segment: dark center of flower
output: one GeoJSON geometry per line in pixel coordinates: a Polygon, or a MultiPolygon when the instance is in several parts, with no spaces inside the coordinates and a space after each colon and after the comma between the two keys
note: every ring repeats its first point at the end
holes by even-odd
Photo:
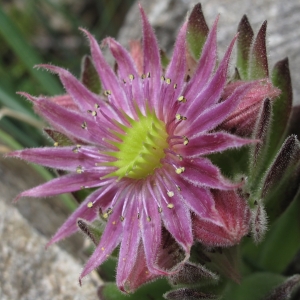
{"type": "Polygon", "coordinates": [[[137,120],[127,117],[127,119],[131,126],[126,127],[122,127],[124,134],[115,134],[121,142],[115,142],[113,143],[118,149],[118,151],[108,153],[118,159],[109,165],[119,168],[114,172],[108,175],[111,176],[116,176],[120,178],[125,177],[136,179],[141,179],[153,174],[155,169],[161,167],[161,159],[165,157],[164,149],[168,147],[167,139],[168,135],[166,131],[164,122],[158,119],[154,112],[147,111],[145,116],[141,113],[138,114],[138,118],[137,120]]]}

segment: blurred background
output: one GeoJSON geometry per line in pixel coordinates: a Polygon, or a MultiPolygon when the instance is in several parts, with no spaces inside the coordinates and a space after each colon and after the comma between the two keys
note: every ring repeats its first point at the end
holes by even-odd
{"type": "Polygon", "coordinates": [[[82,34],[78,31],[78,27],[88,28],[100,42],[106,36],[116,36],[127,12],[135,0],[87,0],[83,1],[63,0],[2,0],[0,6],[0,134],[1,153],[14,149],[43,145],[49,142],[41,132],[43,125],[36,115],[32,111],[30,103],[15,93],[19,91],[25,91],[33,95],[55,95],[63,93],[63,89],[56,77],[42,70],[37,70],[32,67],[40,63],[50,63],[69,69],[74,75],[79,76],[81,59],[83,55],[89,53],[88,44],[82,34]]]}

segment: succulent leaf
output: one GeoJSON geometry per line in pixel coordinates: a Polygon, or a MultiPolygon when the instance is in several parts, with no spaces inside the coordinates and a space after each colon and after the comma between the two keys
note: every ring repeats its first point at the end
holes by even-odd
{"type": "Polygon", "coordinates": [[[265,78],[269,76],[268,67],[268,63],[266,47],[266,36],[267,22],[265,21],[262,25],[254,41],[251,53],[250,66],[250,73],[249,79],[256,79],[265,78]]]}
{"type": "Polygon", "coordinates": [[[253,39],[254,34],[252,28],[246,15],[244,15],[241,20],[238,26],[238,32],[239,34],[237,42],[237,60],[236,65],[239,73],[242,79],[247,79],[249,71],[249,66],[250,52],[251,46],[253,39]]]}
{"type": "Polygon", "coordinates": [[[188,47],[194,59],[197,60],[200,58],[201,53],[202,49],[207,37],[209,30],[204,17],[201,5],[199,2],[193,9],[188,20],[187,33],[187,41],[188,47]]]}

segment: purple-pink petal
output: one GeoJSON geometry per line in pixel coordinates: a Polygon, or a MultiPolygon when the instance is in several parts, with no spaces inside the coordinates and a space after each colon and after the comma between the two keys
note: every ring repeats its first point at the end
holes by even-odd
{"type": "Polygon", "coordinates": [[[134,195],[131,194],[127,205],[123,223],[123,233],[119,256],[117,271],[116,282],[121,290],[125,291],[125,284],[128,280],[136,261],[137,256],[137,252],[141,237],[140,236],[140,229],[138,216],[137,211],[136,199],[134,199],[134,195]]]}
{"type": "MultiPolygon", "coordinates": [[[[161,217],[158,211],[158,206],[155,205],[155,201],[156,195],[150,191],[145,187],[144,192],[140,195],[145,199],[140,199],[140,201],[143,201],[143,210],[139,213],[141,213],[141,231],[147,265],[150,271],[155,274],[159,274],[163,275],[167,273],[160,269],[156,264],[157,251],[161,242],[161,232],[162,228],[161,223],[161,217]]],[[[148,187],[151,189],[153,187],[148,187]]]]}
{"type": "Polygon", "coordinates": [[[123,228],[120,218],[122,211],[123,203],[119,202],[114,209],[112,214],[109,217],[104,231],[99,244],[92,255],[89,259],[84,268],[80,276],[80,280],[105,261],[116,247],[117,247],[120,242],[122,238],[123,228]]]}
{"type": "Polygon", "coordinates": [[[143,72],[148,76],[150,76],[151,80],[147,79],[149,84],[150,93],[148,101],[153,104],[150,107],[156,108],[158,104],[159,99],[161,74],[162,67],[161,66],[160,56],[158,44],[153,29],[150,24],[144,11],[140,5],[140,11],[142,20],[143,32],[143,72]]]}
{"type": "Polygon", "coordinates": [[[15,201],[22,197],[47,197],[80,190],[83,187],[99,187],[102,183],[100,179],[101,173],[98,171],[94,171],[92,172],[84,172],[80,174],[71,174],[65,175],[61,177],[53,179],[45,183],[25,191],[21,193],[16,197],[15,201]]]}
{"type": "Polygon", "coordinates": [[[160,190],[162,201],[161,200],[162,210],[162,217],[164,224],[165,228],[169,231],[179,245],[181,245],[188,256],[193,242],[192,228],[191,223],[191,219],[190,212],[181,199],[178,191],[175,186],[167,183],[168,185],[168,192],[171,192],[171,197],[167,197],[167,192],[161,184],[158,186],[160,190]]]}
{"type": "Polygon", "coordinates": [[[215,21],[213,26],[209,33],[206,41],[203,47],[202,54],[194,74],[187,86],[185,92],[184,96],[189,100],[194,99],[196,95],[200,92],[207,83],[211,76],[216,63],[217,55],[217,31],[218,17],[215,21]]]}
{"type": "Polygon", "coordinates": [[[102,106],[102,102],[99,97],[90,91],[78,80],[68,71],[59,67],[51,65],[38,65],[38,67],[42,67],[46,69],[59,75],[61,81],[65,88],[67,93],[73,98],[75,102],[81,110],[82,112],[86,112],[88,110],[93,110],[95,107],[95,103],[102,106]]]}
{"type": "Polygon", "coordinates": [[[99,213],[99,209],[105,206],[106,202],[111,200],[116,192],[116,188],[109,185],[105,187],[100,188],[89,195],[64,223],[55,234],[47,244],[47,247],[69,236],[78,231],[77,222],[78,219],[81,218],[85,220],[90,222],[94,221],[97,217],[99,213]],[[88,206],[89,203],[93,203],[92,207],[88,206]]]}
{"type": "MultiPolygon", "coordinates": [[[[190,121],[190,127],[185,134],[190,138],[194,136],[200,135],[201,133],[209,131],[213,129],[222,123],[231,112],[237,107],[238,103],[242,100],[243,96],[247,94],[248,90],[253,87],[253,83],[246,83],[246,84],[238,88],[226,99],[222,102],[215,105],[205,110],[204,112],[194,119],[190,121]]],[[[180,129],[183,131],[183,128],[180,129]]]]}
{"type": "MultiPolygon", "coordinates": [[[[11,157],[15,157],[48,167],[63,170],[71,171],[75,172],[77,167],[79,166],[83,169],[95,168],[95,164],[99,163],[104,161],[103,156],[100,156],[99,152],[95,149],[93,152],[96,154],[93,156],[88,155],[85,151],[74,151],[74,146],[70,147],[55,147],[33,148],[15,151],[8,154],[7,156],[11,157]]],[[[107,161],[107,159],[104,160],[107,161]]]]}
{"type": "Polygon", "coordinates": [[[202,158],[186,159],[182,165],[185,169],[180,176],[185,180],[190,183],[196,186],[213,188],[214,189],[219,189],[224,190],[233,189],[239,187],[242,183],[233,183],[226,179],[221,175],[220,171],[217,167],[213,165],[209,159],[200,157],[202,158]]]}
{"type": "Polygon", "coordinates": [[[236,148],[253,143],[257,143],[257,140],[241,138],[237,136],[223,132],[214,132],[216,133],[203,134],[190,138],[187,146],[181,144],[177,146],[178,150],[184,156],[190,158],[198,157],[200,156],[223,151],[232,148],[236,148]]]}

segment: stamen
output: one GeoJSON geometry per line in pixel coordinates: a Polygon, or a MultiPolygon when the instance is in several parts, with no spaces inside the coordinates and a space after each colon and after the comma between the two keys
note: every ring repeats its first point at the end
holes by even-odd
{"type": "Polygon", "coordinates": [[[185,168],[183,167],[178,167],[180,168],[176,168],[175,172],[178,174],[180,174],[184,172],[185,170],[185,168]]]}
{"type": "Polygon", "coordinates": [[[85,120],[81,125],[82,130],[83,129],[87,129],[87,124],[85,120]]]}
{"type": "Polygon", "coordinates": [[[128,76],[131,81],[135,79],[133,78],[135,78],[133,74],[131,74],[128,76]]]}
{"type": "Polygon", "coordinates": [[[90,208],[94,207],[93,206],[93,201],[92,203],[91,201],[87,203],[87,207],[90,208]]]}
{"type": "Polygon", "coordinates": [[[145,79],[146,78],[146,74],[142,74],[141,77],[141,79],[145,79]]]}
{"type": "Polygon", "coordinates": [[[166,206],[170,209],[174,208],[174,204],[170,203],[166,206]]]}
{"type": "Polygon", "coordinates": [[[173,87],[175,88],[173,89],[177,89],[177,84],[175,83],[173,87]]]}
{"type": "Polygon", "coordinates": [[[147,75],[148,78],[152,77],[151,76],[150,72],[148,72],[147,75]]]}
{"type": "Polygon", "coordinates": [[[175,116],[177,120],[187,120],[187,117],[183,116],[179,114],[175,114],[177,115],[175,116]]]}
{"type": "Polygon", "coordinates": [[[171,79],[169,78],[168,78],[164,81],[168,84],[172,83],[171,82],[171,79]]]}
{"type": "Polygon", "coordinates": [[[59,143],[58,142],[54,142],[53,146],[54,144],[54,147],[58,147],[59,143]]]}
{"type": "Polygon", "coordinates": [[[120,216],[120,221],[123,222],[125,218],[124,216],[120,216]]]}
{"type": "Polygon", "coordinates": [[[83,167],[79,165],[76,169],[76,173],[78,174],[82,174],[83,172],[83,167]]]}
{"type": "Polygon", "coordinates": [[[123,83],[126,84],[126,80],[124,79],[123,78],[123,83]]]}
{"type": "Polygon", "coordinates": [[[183,103],[187,102],[187,100],[184,96],[180,96],[178,99],[179,102],[183,103]]]}
{"type": "Polygon", "coordinates": [[[107,96],[111,95],[111,90],[105,90],[104,93],[105,96],[107,96]]]}
{"type": "Polygon", "coordinates": [[[185,146],[188,145],[189,141],[189,139],[185,136],[183,137],[184,141],[183,143],[185,146]]]}
{"type": "Polygon", "coordinates": [[[95,109],[99,109],[100,106],[97,104],[94,105],[95,109]]]}
{"type": "Polygon", "coordinates": [[[147,218],[148,223],[149,222],[151,221],[151,217],[149,215],[147,218]]]}
{"type": "Polygon", "coordinates": [[[167,194],[169,197],[173,197],[174,196],[174,192],[172,191],[168,191],[167,194]]]}
{"type": "Polygon", "coordinates": [[[162,208],[160,207],[158,207],[158,212],[161,213],[162,212],[162,208]]]}
{"type": "Polygon", "coordinates": [[[161,76],[161,80],[164,81],[165,81],[165,77],[163,76],[161,76]]]}

